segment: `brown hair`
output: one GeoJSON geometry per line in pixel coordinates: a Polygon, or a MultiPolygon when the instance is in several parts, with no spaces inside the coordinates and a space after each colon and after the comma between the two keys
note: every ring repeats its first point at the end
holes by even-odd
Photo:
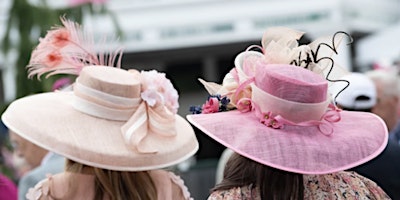
{"type": "Polygon", "coordinates": [[[130,172],[126,171],[116,171],[92,167],[81,164],[67,159],[67,166],[66,170],[70,172],[81,173],[90,171],[95,177],[95,195],[94,199],[102,199],[106,197],[111,200],[123,200],[127,199],[148,200],[153,200],[157,199],[157,191],[155,185],[147,171],[130,172]]]}
{"type": "Polygon", "coordinates": [[[298,200],[303,199],[304,193],[303,175],[284,171],[261,164],[235,153],[234,153],[227,162],[225,167],[222,182],[212,189],[212,191],[223,190],[227,190],[235,187],[254,186],[259,188],[261,199],[278,200],[282,199],[289,200],[298,200]]]}

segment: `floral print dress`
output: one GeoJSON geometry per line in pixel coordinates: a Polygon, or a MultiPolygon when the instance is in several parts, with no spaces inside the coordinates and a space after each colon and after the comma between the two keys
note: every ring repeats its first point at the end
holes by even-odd
{"type": "MultiPolygon", "coordinates": [[[[305,189],[304,192],[304,199],[311,200],[333,200],[331,199],[340,200],[370,200],[390,199],[390,197],[374,182],[354,172],[347,172],[343,171],[337,173],[322,175],[304,175],[303,180],[305,189]]],[[[250,186],[236,187],[229,190],[217,191],[213,192],[209,197],[208,200],[261,200],[258,188],[250,186]]]]}

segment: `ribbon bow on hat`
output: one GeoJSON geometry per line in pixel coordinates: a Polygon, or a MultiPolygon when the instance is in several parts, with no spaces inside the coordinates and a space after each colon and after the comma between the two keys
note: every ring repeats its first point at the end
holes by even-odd
{"type": "Polygon", "coordinates": [[[124,76],[131,76],[132,82],[126,84],[127,89],[117,90],[122,87],[119,83],[110,83],[101,79],[102,74],[98,77],[91,75],[89,67],[85,67],[78,78],[74,86],[75,99],[73,105],[75,109],[90,115],[109,120],[127,121],[121,128],[122,134],[126,143],[132,146],[142,153],[157,153],[157,148],[150,142],[146,142],[146,137],[150,134],[157,134],[163,137],[171,137],[176,135],[175,124],[175,116],[178,106],[178,95],[176,91],[169,80],[165,78],[165,74],[159,73],[154,70],[147,72],[139,72],[135,70],[130,70],[131,73],[125,73],[124,76]],[[93,82],[98,82],[95,84],[89,84],[93,82]]]}
{"type": "Polygon", "coordinates": [[[151,106],[145,101],[141,101],[140,105],[135,112],[127,122],[121,128],[122,133],[126,142],[136,147],[139,152],[144,153],[157,153],[157,148],[153,146],[147,145],[141,143],[145,138],[148,134],[155,133],[165,137],[170,137],[176,135],[175,126],[175,114],[170,111],[164,106],[159,104],[151,106]]]}
{"type": "MultiPolygon", "coordinates": [[[[170,137],[176,135],[175,124],[175,117],[178,107],[178,95],[176,91],[169,80],[165,78],[165,74],[158,73],[154,70],[147,72],[142,72],[142,90],[144,90],[141,94],[142,101],[135,112],[127,122],[121,129],[126,142],[133,144],[137,148],[139,152],[146,153],[154,153],[158,151],[155,147],[147,145],[141,143],[150,132],[155,133],[161,136],[170,137]]],[[[138,74],[137,70],[129,70],[133,73],[138,74]]]]}
{"type": "Polygon", "coordinates": [[[174,121],[178,106],[178,95],[171,83],[164,74],[153,71],[139,73],[135,70],[131,70],[132,73],[120,72],[121,76],[132,75],[128,78],[140,80],[134,83],[132,82],[124,86],[116,82],[121,80],[109,80],[113,78],[99,72],[91,70],[93,74],[87,72],[83,73],[84,69],[93,66],[115,66],[120,69],[122,52],[121,48],[103,52],[99,52],[95,45],[91,32],[87,32],[78,24],[64,18],[60,18],[64,26],[55,28],[48,32],[46,36],[40,40],[40,43],[32,53],[31,59],[28,67],[29,77],[36,75],[39,77],[43,74],[48,73],[46,77],[56,74],[64,73],[69,74],[79,75],[74,87],[75,100],[74,101],[74,108],[84,113],[104,119],[120,121],[127,121],[121,128],[126,143],[133,145],[139,152],[146,153],[153,153],[158,151],[150,142],[145,142],[146,136],[153,133],[163,136],[172,136],[176,135],[175,125],[174,121]],[[135,90],[130,94],[125,94],[120,87],[126,87],[130,92],[132,85],[135,90]]]}

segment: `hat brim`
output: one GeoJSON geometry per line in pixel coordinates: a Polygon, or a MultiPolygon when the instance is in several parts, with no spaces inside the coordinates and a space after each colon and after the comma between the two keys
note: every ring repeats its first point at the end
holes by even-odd
{"type": "Polygon", "coordinates": [[[138,171],[155,169],[167,167],[181,162],[195,154],[199,147],[194,131],[189,123],[183,118],[176,114],[175,126],[177,133],[176,137],[165,137],[160,139],[158,135],[150,132],[146,137],[143,142],[147,142],[157,148],[157,153],[139,153],[132,147],[125,144],[121,131],[121,126],[126,122],[108,120],[95,117],[82,113],[76,110],[71,106],[73,97],[72,92],[55,92],[34,95],[22,98],[13,102],[2,115],[2,119],[5,125],[10,129],[19,135],[37,145],[66,157],[70,159],[90,166],[113,170],[124,171],[138,171]]]}
{"type": "Polygon", "coordinates": [[[284,128],[276,129],[266,126],[257,119],[252,112],[243,113],[236,110],[234,111],[223,112],[208,114],[187,115],[187,119],[195,126],[215,140],[225,146],[242,155],[255,161],[268,166],[286,171],[303,174],[322,174],[331,173],[352,168],[368,161],[380,154],[384,149],[388,141],[388,134],[387,129],[382,119],[372,113],[340,111],[341,120],[333,124],[333,133],[330,135],[323,135],[316,126],[303,127],[285,125],[284,128]]]}

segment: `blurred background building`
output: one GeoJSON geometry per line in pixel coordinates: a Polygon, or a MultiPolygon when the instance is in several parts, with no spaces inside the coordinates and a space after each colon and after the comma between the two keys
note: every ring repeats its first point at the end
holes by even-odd
{"type": "MultiPolygon", "coordinates": [[[[260,43],[263,32],[270,26],[285,26],[304,31],[311,40],[320,36],[329,36],[339,30],[348,32],[354,39],[354,43],[349,46],[344,46],[338,56],[342,65],[352,70],[361,71],[371,66],[374,62],[383,61],[389,63],[399,58],[400,52],[400,40],[397,36],[400,32],[400,0],[352,0],[348,1],[338,0],[326,0],[322,2],[317,0],[286,0],[282,1],[272,0],[267,1],[263,0],[152,0],[148,1],[136,0],[117,0],[107,1],[103,0],[105,6],[114,16],[123,35],[120,40],[125,49],[123,60],[124,66],[141,69],[156,69],[168,72],[183,94],[201,91],[202,87],[194,80],[199,77],[212,81],[220,81],[222,77],[232,66],[235,55],[250,45],[260,43]]],[[[8,61],[6,65],[4,55],[0,53],[0,64],[2,71],[2,96],[5,101],[9,101],[15,98],[14,91],[14,85],[12,60],[18,57],[17,52],[6,56],[8,61]]],[[[99,15],[93,16],[88,13],[83,18],[83,25],[94,30],[97,35],[115,35],[117,31],[110,15],[99,15]]],[[[4,34],[8,13],[12,0],[1,0],[0,5],[0,39],[4,34]]],[[[56,8],[66,7],[71,0],[61,0],[57,1],[47,1],[47,6],[56,8]]],[[[43,0],[27,0],[34,5],[43,0]]],[[[201,103],[201,99],[192,103],[201,103]]]]}
{"type": "MultiPolygon", "coordinates": [[[[82,24],[94,30],[97,36],[115,34],[120,30],[122,34],[120,41],[125,49],[122,63],[125,68],[148,69],[155,69],[166,72],[180,92],[180,115],[186,115],[190,105],[201,105],[208,95],[196,79],[200,77],[212,82],[220,82],[225,74],[233,67],[233,60],[238,53],[245,50],[249,46],[255,44],[259,45],[264,31],[269,27],[276,26],[285,26],[304,31],[309,41],[321,36],[331,36],[337,31],[345,31],[353,37],[354,41],[350,46],[342,45],[339,51],[338,59],[341,65],[352,71],[364,71],[370,69],[373,64],[391,65],[400,59],[400,0],[326,0],[322,1],[316,0],[144,0],[103,0],[103,5],[114,15],[91,15],[84,12],[82,24]],[[113,25],[118,22],[118,29],[113,25]]],[[[13,62],[18,59],[18,52],[12,52],[6,56],[0,52],[0,96],[3,102],[9,102],[16,97],[15,75],[16,71],[13,62]]],[[[201,159],[216,158],[223,149],[200,135],[200,140],[204,141],[197,158],[201,159]]],[[[13,0],[0,0],[0,38],[2,38],[7,25],[8,11],[13,0]]],[[[47,1],[48,6],[56,9],[68,6],[68,0],[47,1]]],[[[208,192],[209,187],[199,189],[191,188],[194,193],[208,192]]],[[[209,180],[199,184],[201,174],[197,177],[198,185],[211,185],[209,180]]],[[[34,5],[45,0],[28,0],[30,4],[34,5]]],[[[194,199],[204,199],[204,196],[198,196],[194,199]]],[[[186,178],[196,175],[187,174],[186,178]]],[[[91,9],[97,9],[96,4],[91,9]]]]}
{"type": "MultiPolygon", "coordinates": [[[[186,93],[196,93],[203,89],[195,80],[199,77],[212,81],[220,81],[223,75],[232,67],[234,56],[252,44],[259,44],[263,33],[270,26],[285,26],[305,31],[311,40],[319,36],[330,35],[339,30],[349,32],[355,40],[353,44],[342,49],[339,55],[342,65],[356,71],[362,71],[378,61],[389,63],[397,59],[400,54],[400,40],[397,36],[400,32],[400,0],[352,0],[348,1],[338,0],[286,0],[282,1],[272,0],[267,1],[263,0],[152,0],[148,1],[136,0],[117,0],[107,1],[103,0],[105,6],[114,16],[123,35],[120,40],[125,49],[123,60],[124,66],[142,69],[149,69],[153,68],[168,72],[171,76],[184,97],[186,93]]],[[[4,54],[0,54],[0,64],[2,71],[2,87],[1,96],[4,101],[9,101],[15,98],[14,68],[11,61],[18,58],[17,53],[7,55],[8,63],[4,62],[4,54]]],[[[88,13],[83,18],[83,24],[87,27],[94,29],[97,35],[108,35],[117,33],[111,17],[107,15],[99,15],[93,16],[88,13]]],[[[0,39],[4,34],[8,13],[12,0],[1,0],[0,5],[0,39]]],[[[61,0],[57,1],[47,1],[47,6],[56,8],[67,7],[72,0],[61,0]]],[[[27,0],[34,5],[44,0],[27,0]]],[[[191,103],[201,103],[202,99],[195,100],[191,103]]],[[[186,107],[186,101],[184,101],[182,107],[186,107]]],[[[187,111],[181,109],[182,114],[187,111]]]]}

